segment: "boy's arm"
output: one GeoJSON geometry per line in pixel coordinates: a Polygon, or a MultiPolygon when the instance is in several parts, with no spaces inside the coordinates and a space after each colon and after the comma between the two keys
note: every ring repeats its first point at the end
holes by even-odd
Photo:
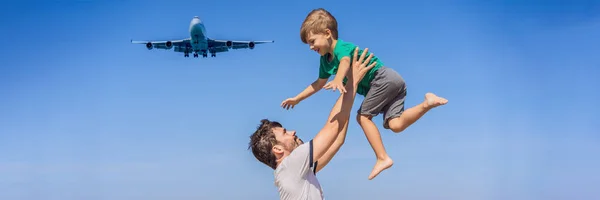
{"type": "Polygon", "coordinates": [[[333,89],[334,91],[337,89],[342,93],[348,92],[344,88],[343,84],[343,80],[346,76],[347,77],[350,66],[350,57],[348,56],[344,56],[340,61],[340,63],[338,67],[337,74],[333,80],[325,85],[324,89],[333,89]]]}
{"type": "Polygon", "coordinates": [[[294,98],[299,102],[309,97],[321,89],[326,83],[328,79],[325,79],[319,78],[316,80],[304,90],[296,96],[294,98]]]}
{"type": "Polygon", "coordinates": [[[337,75],[335,76],[333,81],[337,81],[341,83],[346,76],[348,75],[348,73],[350,66],[350,57],[348,56],[344,56],[340,61],[340,63],[338,67],[337,75]]]}

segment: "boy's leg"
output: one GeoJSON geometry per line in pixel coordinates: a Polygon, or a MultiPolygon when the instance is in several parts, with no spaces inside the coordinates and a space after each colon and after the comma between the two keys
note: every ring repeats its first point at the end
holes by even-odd
{"type": "Polygon", "coordinates": [[[363,115],[359,114],[357,117],[358,122],[361,127],[377,158],[376,163],[368,177],[369,181],[374,178],[382,171],[389,168],[393,165],[393,160],[390,158],[385,149],[378,129],[375,124],[372,120],[372,115],[363,115]]]}
{"type": "Polygon", "coordinates": [[[385,150],[379,131],[371,118],[388,109],[389,105],[402,90],[404,87],[404,82],[401,78],[391,81],[389,75],[389,68],[383,67],[377,71],[374,79],[371,84],[371,88],[365,97],[358,111],[357,120],[364,132],[377,158],[377,161],[369,177],[370,180],[377,176],[380,172],[392,166],[393,165],[393,161],[388,155],[385,150]]]}
{"type": "Polygon", "coordinates": [[[385,111],[384,118],[384,128],[389,129],[396,133],[402,132],[403,131],[419,119],[426,113],[433,108],[445,104],[449,101],[444,98],[439,97],[432,93],[427,93],[425,96],[425,100],[419,104],[404,111],[404,103],[406,92],[403,93],[397,97],[385,111]]]}
{"type": "Polygon", "coordinates": [[[397,83],[401,83],[402,87],[397,95],[395,95],[393,100],[389,101],[388,105],[384,109],[384,122],[383,124],[384,128],[389,129],[396,133],[402,132],[404,130],[415,122],[431,109],[449,102],[446,99],[439,97],[432,93],[426,93],[424,101],[417,105],[408,109],[404,110],[405,100],[407,93],[403,78],[394,70],[390,68],[388,68],[384,77],[386,82],[397,83]]]}

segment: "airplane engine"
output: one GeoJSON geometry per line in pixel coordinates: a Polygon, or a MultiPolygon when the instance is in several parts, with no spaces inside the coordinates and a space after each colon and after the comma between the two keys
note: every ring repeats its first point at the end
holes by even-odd
{"type": "Polygon", "coordinates": [[[255,43],[253,42],[251,42],[248,44],[250,49],[254,49],[255,45],[255,43]]]}
{"type": "Polygon", "coordinates": [[[146,45],[147,49],[149,50],[153,49],[153,46],[151,42],[148,42],[146,45]]]}
{"type": "Polygon", "coordinates": [[[171,41],[167,41],[165,44],[166,49],[171,49],[172,47],[172,42],[171,41]]]}
{"type": "Polygon", "coordinates": [[[232,47],[232,41],[227,41],[226,44],[227,47],[230,48],[232,47]]]}

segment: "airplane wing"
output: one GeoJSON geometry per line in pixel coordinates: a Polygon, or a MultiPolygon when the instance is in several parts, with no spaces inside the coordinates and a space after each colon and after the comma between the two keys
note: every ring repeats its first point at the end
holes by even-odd
{"type": "Polygon", "coordinates": [[[132,39],[131,43],[136,44],[145,44],[148,49],[152,49],[154,48],[167,50],[172,48],[175,47],[175,50],[178,51],[183,52],[183,50],[178,50],[180,49],[184,49],[188,46],[190,46],[190,42],[191,38],[187,38],[185,39],[174,40],[156,41],[133,41],[132,39]]]}
{"type": "Polygon", "coordinates": [[[256,44],[273,43],[275,42],[273,40],[259,41],[242,41],[228,40],[224,40],[208,39],[208,44],[210,48],[210,51],[215,53],[220,52],[225,52],[229,50],[227,49],[243,49],[247,48],[250,49],[254,49],[256,44]]]}
{"type": "MultiPolygon", "coordinates": [[[[244,41],[222,40],[207,39],[208,49],[202,50],[200,51],[204,51],[204,57],[206,57],[206,53],[211,52],[213,57],[216,56],[216,53],[229,51],[229,49],[254,49],[256,44],[273,43],[275,42],[273,40],[267,41],[244,41]]],[[[163,49],[167,50],[172,49],[176,52],[184,53],[185,56],[188,57],[188,53],[193,53],[191,42],[191,38],[187,38],[185,39],[174,40],[156,41],[131,41],[131,43],[138,44],[145,44],[146,48],[150,50],[154,48],[159,49],[163,49]]],[[[194,53],[194,57],[198,56],[194,53]]]]}

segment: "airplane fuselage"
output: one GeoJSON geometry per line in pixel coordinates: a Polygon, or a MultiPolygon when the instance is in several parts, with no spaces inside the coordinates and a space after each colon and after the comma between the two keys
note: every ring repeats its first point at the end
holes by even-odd
{"type": "Polygon", "coordinates": [[[199,17],[196,16],[191,20],[189,30],[191,39],[190,44],[191,42],[191,47],[192,52],[206,52],[208,49],[208,45],[207,38],[206,29],[203,23],[199,18],[199,17]]]}

